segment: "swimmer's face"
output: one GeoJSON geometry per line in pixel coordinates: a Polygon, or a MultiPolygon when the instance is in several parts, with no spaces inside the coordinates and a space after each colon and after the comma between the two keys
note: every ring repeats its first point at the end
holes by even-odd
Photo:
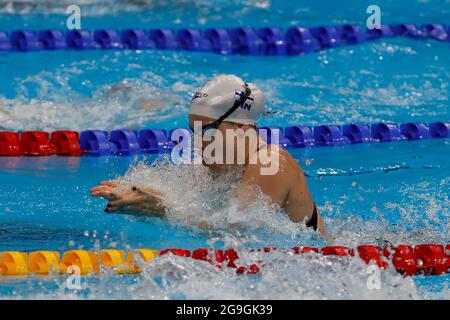
{"type": "MultiPolygon", "coordinates": [[[[201,144],[203,159],[203,164],[213,169],[217,169],[226,162],[226,150],[234,150],[235,148],[236,141],[227,141],[227,136],[226,134],[227,130],[235,130],[241,128],[245,129],[247,126],[229,122],[223,121],[216,130],[211,129],[207,131],[203,137],[201,144]],[[214,143],[218,152],[215,156],[221,158],[217,160],[222,164],[209,164],[206,158],[208,153],[207,146],[214,143]],[[222,144],[218,143],[219,140],[215,141],[217,135],[221,135],[222,139],[222,144]],[[232,146],[228,144],[234,144],[232,146]]],[[[201,123],[201,127],[204,127],[214,122],[216,120],[211,118],[195,115],[189,115],[189,124],[190,128],[195,128],[194,122],[198,121],[201,123]]]]}

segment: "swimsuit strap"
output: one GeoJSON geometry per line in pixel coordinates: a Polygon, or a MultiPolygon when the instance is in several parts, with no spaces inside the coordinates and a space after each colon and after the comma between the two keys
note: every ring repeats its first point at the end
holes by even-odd
{"type": "Polygon", "coordinates": [[[306,224],[307,227],[313,227],[314,230],[317,231],[318,225],[318,217],[317,208],[314,202],[313,204],[314,206],[312,216],[311,218],[306,224]]]}

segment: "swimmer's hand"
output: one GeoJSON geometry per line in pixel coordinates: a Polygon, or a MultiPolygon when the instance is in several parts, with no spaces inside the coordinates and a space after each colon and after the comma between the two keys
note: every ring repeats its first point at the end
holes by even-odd
{"type": "Polygon", "coordinates": [[[111,180],[109,181],[101,181],[98,186],[95,187],[90,190],[92,196],[97,197],[102,197],[108,200],[116,200],[118,197],[118,195],[114,190],[119,182],[116,180],[111,180]]]}
{"type": "Polygon", "coordinates": [[[150,187],[143,188],[131,187],[129,191],[119,194],[114,190],[118,183],[117,181],[102,181],[100,185],[91,189],[91,195],[97,197],[103,197],[109,201],[105,209],[105,212],[126,213],[140,215],[156,215],[154,214],[163,215],[165,212],[165,207],[162,202],[162,196],[160,192],[150,187]]]}

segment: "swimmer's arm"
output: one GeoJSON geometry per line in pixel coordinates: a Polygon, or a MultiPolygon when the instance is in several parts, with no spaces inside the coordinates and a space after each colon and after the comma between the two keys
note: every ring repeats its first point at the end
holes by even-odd
{"type": "MultiPolygon", "coordinates": [[[[259,163],[252,165],[248,165],[243,175],[241,182],[241,187],[238,193],[239,204],[244,208],[247,207],[256,200],[259,190],[271,198],[272,202],[284,207],[287,198],[291,187],[294,182],[288,170],[284,170],[289,164],[285,158],[281,157],[279,159],[279,171],[274,175],[262,175],[261,172],[263,165],[259,163]]],[[[330,237],[326,229],[324,221],[319,212],[318,213],[318,231],[328,240],[330,237]]],[[[305,183],[304,185],[305,193],[311,196],[305,183]]]]}

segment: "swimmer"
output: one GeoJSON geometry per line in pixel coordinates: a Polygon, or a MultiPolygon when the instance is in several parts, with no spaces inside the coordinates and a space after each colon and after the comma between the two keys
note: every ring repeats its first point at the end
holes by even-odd
{"type": "MultiPolygon", "coordinates": [[[[132,94],[136,95],[140,93],[136,91],[134,85],[126,81],[122,81],[122,82],[112,85],[106,90],[105,97],[108,99],[113,99],[117,100],[122,103],[128,103],[134,99],[132,99],[133,95],[132,94]]],[[[162,100],[150,98],[140,98],[132,104],[135,105],[140,109],[146,111],[159,111],[165,109],[167,106],[162,100]]]]}
{"type": "MultiPolygon", "coordinates": [[[[238,138],[227,140],[227,132],[237,132],[236,137],[243,133],[253,133],[256,138],[256,143],[252,148],[246,140],[243,161],[239,164],[232,164],[218,161],[211,163],[202,152],[201,164],[207,166],[211,174],[218,175],[228,172],[234,167],[239,166],[243,168],[239,184],[239,190],[235,195],[243,207],[250,205],[257,197],[259,192],[265,193],[273,203],[279,205],[293,222],[306,222],[306,226],[312,228],[328,238],[324,222],[311,194],[308,189],[307,182],[305,176],[296,160],[284,149],[274,144],[267,144],[258,133],[256,126],[256,118],[263,113],[265,98],[262,92],[253,84],[248,84],[238,77],[233,75],[219,75],[208,81],[202,88],[197,91],[191,101],[189,116],[189,124],[195,133],[196,126],[201,126],[200,135],[204,137],[209,132],[222,134],[223,140],[222,144],[224,148],[233,145],[235,151],[238,138]],[[264,153],[271,156],[277,155],[277,172],[265,174],[263,169],[267,169],[267,162],[262,161],[258,155],[264,153]]],[[[126,192],[116,190],[117,181],[104,181],[90,191],[93,197],[104,197],[108,202],[105,212],[119,212],[146,215],[155,215],[164,216],[166,208],[163,199],[163,194],[151,187],[143,188],[132,187],[126,192]]],[[[203,152],[213,140],[209,141],[201,140],[201,148],[203,152]]],[[[228,156],[227,152],[223,152],[219,158],[228,156]]],[[[232,156],[236,160],[236,150],[232,156]]]]}

